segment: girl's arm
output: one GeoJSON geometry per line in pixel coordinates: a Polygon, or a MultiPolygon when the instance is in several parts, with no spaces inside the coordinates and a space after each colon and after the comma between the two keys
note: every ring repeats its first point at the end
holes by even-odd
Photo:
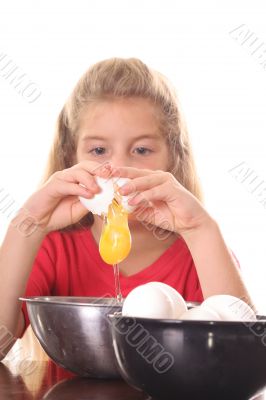
{"type": "Polygon", "coordinates": [[[24,318],[21,309],[21,302],[17,299],[24,294],[28,278],[37,252],[44,237],[44,232],[36,228],[29,236],[26,231],[29,227],[27,222],[28,216],[24,214],[23,210],[12,220],[8,229],[0,250],[0,294],[1,298],[0,305],[0,322],[3,339],[0,348],[0,359],[3,359],[16,340],[16,337],[20,336],[24,328],[24,318]]]}
{"type": "Polygon", "coordinates": [[[175,232],[182,236],[186,242],[192,255],[199,278],[204,298],[217,294],[229,294],[238,297],[242,299],[252,306],[250,297],[241,277],[238,267],[230,251],[227,247],[217,224],[198,200],[187,190],[179,183],[171,173],[163,171],[156,171],[126,167],[113,168],[112,175],[130,178],[131,182],[126,184],[119,190],[122,195],[134,195],[129,204],[137,206],[136,216],[140,208],[142,219],[147,222],[169,231],[175,232]]]}
{"type": "Polygon", "coordinates": [[[226,245],[217,223],[210,217],[198,227],[183,233],[182,236],[184,238],[193,258],[199,278],[204,298],[217,294],[230,294],[241,299],[252,306],[251,300],[246,289],[236,262],[231,252],[226,245]]]}
{"type": "Polygon", "coordinates": [[[18,214],[11,222],[0,250],[0,359],[2,359],[15,342],[16,338],[23,332],[24,324],[24,317],[21,310],[22,303],[17,299],[24,295],[27,283],[35,257],[43,239],[51,231],[60,229],[77,222],[89,212],[79,201],[78,196],[91,198],[100,190],[93,176],[97,175],[107,178],[109,174],[108,167],[94,162],[84,161],[74,166],[53,174],[45,184],[28,199],[18,214]],[[10,342],[9,346],[4,344],[10,342]]]}

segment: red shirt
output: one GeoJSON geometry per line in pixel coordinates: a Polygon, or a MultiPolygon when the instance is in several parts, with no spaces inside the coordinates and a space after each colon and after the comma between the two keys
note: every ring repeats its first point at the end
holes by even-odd
{"type": "MultiPolygon", "coordinates": [[[[77,296],[100,297],[115,297],[113,268],[102,260],[98,250],[98,246],[89,228],[66,232],[54,231],[45,237],[35,259],[32,271],[28,281],[25,296],[77,296]]],[[[135,287],[148,282],[155,281],[163,282],[173,287],[188,301],[204,301],[199,281],[192,257],[185,242],[182,238],[178,238],[156,261],[141,271],[130,276],[124,276],[121,272],[120,277],[121,291],[124,298],[135,287]]],[[[23,311],[27,328],[29,321],[25,301],[23,304],[23,311]]]]}

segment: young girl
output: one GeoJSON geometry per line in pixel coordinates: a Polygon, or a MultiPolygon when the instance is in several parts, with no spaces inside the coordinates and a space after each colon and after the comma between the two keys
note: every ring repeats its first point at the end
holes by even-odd
{"type": "Polygon", "coordinates": [[[78,196],[91,198],[100,191],[94,176],[108,177],[112,175],[131,178],[132,182],[121,189],[120,194],[138,193],[130,202],[138,207],[128,220],[132,239],[131,254],[120,264],[122,293],[124,297],[136,286],[151,281],[165,282],[179,291],[187,301],[198,301],[215,294],[231,294],[251,303],[249,296],[241,278],[237,263],[226,245],[216,222],[208,213],[201,203],[200,189],[194,166],[188,135],[182,119],[175,94],[167,80],[160,74],[150,69],[138,59],[121,59],[115,58],[94,64],[80,79],[59,115],[57,129],[44,184],[30,197],[10,224],[1,249],[0,258],[0,322],[16,337],[21,337],[29,322],[25,306],[21,309],[20,296],[47,295],[72,296],[114,296],[114,282],[112,266],[104,263],[99,254],[98,245],[102,227],[102,219],[88,212],[80,202],[78,196]]]}

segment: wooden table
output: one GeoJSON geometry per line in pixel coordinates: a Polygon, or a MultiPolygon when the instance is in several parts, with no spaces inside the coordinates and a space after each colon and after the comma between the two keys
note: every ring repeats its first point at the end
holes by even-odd
{"type": "MultiPolygon", "coordinates": [[[[153,400],[149,396],[130,387],[123,380],[101,380],[81,378],[77,377],[73,374],[61,368],[51,361],[31,361],[26,364],[22,362],[7,362],[3,361],[0,365],[0,400],[33,400],[37,399],[50,400],[146,400],[153,400]]],[[[252,400],[264,400],[264,394],[252,398],[252,400]]]]}
{"type": "Polygon", "coordinates": [[[136,390],[127,385],[123,380],[105,380],[80,378],[58,366],[51,361],[33,361],[25,365],[17,363],[12,363],[3,361],[0,365],[0,400],[31,400],[35,399],[52,400],[83,400],[87,399],[94,400],[147,400],[151,398],[143,393],[136,390]]]}

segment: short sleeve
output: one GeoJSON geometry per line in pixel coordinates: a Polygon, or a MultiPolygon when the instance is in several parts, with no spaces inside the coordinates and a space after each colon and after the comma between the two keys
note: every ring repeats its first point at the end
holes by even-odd
{"type": "MultiPolygon", "coordinates": [[[[24,295],[24,297],[35,296],[47,296],[52,294],[55,281],[55,251],[53,242],[50,236],[48,234],[43,241],[37,254],[33,264],[32,270],[29,277],[24,295]]],[[[24,300],[22,306],[22,311],[24,316],[25,322],[25,326],[23,331],[20,337],[22,337],[25,331],[30,323],[27,310],[26,302],[24,300]]]]}

